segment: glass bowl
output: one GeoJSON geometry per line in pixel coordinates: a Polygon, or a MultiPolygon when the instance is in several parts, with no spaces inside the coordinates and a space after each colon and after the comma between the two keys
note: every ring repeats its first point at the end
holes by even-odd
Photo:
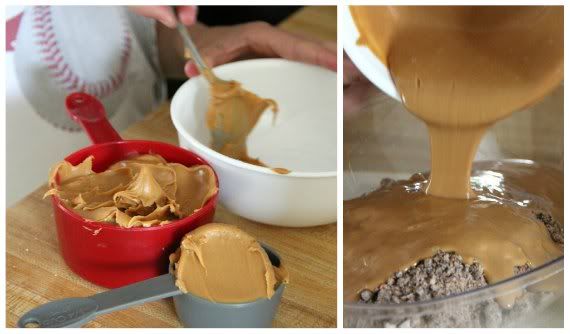
{"type": "Polygon", "coordinates": [[[521,321],[531,314],[540,312],[557,300],[563,295],[563,273],[564,261],[563,256],[526,273],[486,287],[447,297],[422,302],[398,304],[372,304],[344,303],[344,327],[497,327],[517,327],[521,325],[521,321]],[[509,309],[503,308],[496,302],[496,298],[518,292],[523,294],[517,298],[513,307],[509,309]],[[550,291],[546,292],[536,290],[545,284],[549,285],[550,291]]]}
{"type": "MultiPolygon", "coordinates": [[[[448,297],[414,303],[392,304],[369,304],[344,302],[344,327],[525,327],[544,326],[547,315],[542,312],[554,303],[562,304],[564,259],[561,257],[528,272],[495,284],[448,297]],[[511,309],[502,308],[496,301],[497,297],[514,293],[521,293],[511,309]],[[538,289],[547,285],[549,289],[538,289]]],[[[382,178],[406,179],[416,172],[428,171],[430,167],[429,142],[426,127],[410,113],[406,111],[400,103],[374,88],[362,85],[359,103],[350,105],[352,110],[345,110],[344,127],[344,155],[343,196],[346,201],[377,189],[382,178]]],[[[475,160],[505,160],[532,163],[528,160],[563,170],[563,88],[562,85],[540,103],[530,108],[517,112],[510,117],[495,124],[483,139],[475,160]]],[[[555,313],[562,319],[562,312],[555,308],[555,313]]]]}

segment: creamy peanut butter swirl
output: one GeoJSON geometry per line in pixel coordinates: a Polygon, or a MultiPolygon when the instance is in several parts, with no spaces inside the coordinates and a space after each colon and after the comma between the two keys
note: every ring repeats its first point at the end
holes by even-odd
{"type": "MultiPolygon", "coordinates": [[[[344,293],[346,300],[356,301],[359,291],[365,288],[373,290],[396,272],[409,268],[420,260],[433,256],[438,250],[456,252],[468,263],[478,262],[482,265],[487,281],[491,284],[513,276],[515,267],[526,265],[536,267],[563,255],[563,247],[552,240],[544,224],[535,218],[535,212],[550,212],[560,224],[563,218],[562,172],[552,168],[506,162],[502,163],[476,163],[472,181],[474,197],[467,199],[449,199],[426,195],[427,179],[419,174],[409,180],[393,182],[367,195],[344,202],[344,293]]],[[[502,299],[503,305],[510,306],[514,297],[502,299]]]]}
{"type": "Polygon", "coordinates": [[[176,284],[183,292],[192,294],[211,301],[225,303],[236,303],[247,302],[262,298],[271,298],[279,285],[288,282],[288,274],[282,263],[278,268],[272,265],[266,252],[252,236],[232,225],[212,223],[200,227],[187,234],[182,240],[180,248],[170,256],[171,272],[176,276],[176,284]]]}
{"type": "Polygon", "coordinates": [[[101,173],[93,172],[93,156],[89,157],[75,167],[65,160],[52,167],[49,178],[49,190],[44,196],[58,196],[63,203],[77,213],[88,220],[111,223],[127,228],[143,226],[147,227],[166,224],[173,220],[189,216],[204,205],[218,190],[213,170],[209,166],[202,165],[187,167],[178,163],[168,163],[159,155],[149,154],[136,156],[117,162],[101,173]]]}
{"type": "MultiPolygon", "coordinates": [[[[261,160],[249,156],[246,143],[247,138],[257,123],[262,114],[268,109],[272,111],[275,119],[278,109],[276,102],[270,99],[264,99],[251,92],[244,89],[241,84],[235,81],[212,81],[210,88],[211,99],[206,116],[207,125],[210,130],[212,137],[211,147],[218,152],[232,158],[258,166],[267,167],[261,160]]],[[[279,174],[286,174],[290,172],[286,169],[282,168],[271,169],[279,174]]]]}

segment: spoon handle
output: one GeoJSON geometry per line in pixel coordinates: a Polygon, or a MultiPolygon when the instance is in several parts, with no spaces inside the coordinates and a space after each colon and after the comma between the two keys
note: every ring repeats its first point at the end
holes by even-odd
{"type": "Polygon", "coordinates": [[[88,297],[95,301],[99,306],[97,311],[98,315],[108,313],[127,308],[137,305],[174,296],[182,293],[175,284],[174,276],[171,274],[165,274],[157,277],[132,284],[119,288],[113,289],[88,297]]]}
{"type": "MultiPolygon", "coordinates": [[[[185,26],[177,19],[176,20],[176,27],[178,31],[182,38],[184,44],[186,48],[188,48],[191,54],[193,61],[196,65],[201,74],[205,76],[210,82],[212,78],[209,67],[205,64],[197,48],[191,38],[185,26]]],[[[175,6],[172,6],[172,10],[176,18],[177,18],[177,11],[175,6]]]]}
{"type": "Polygon", "coordinates": [[[21,317],[18,322],[18,327],[35,327],[48,328],[79,327],[88,322],[97,316],[131,307],[140,304],[174,296],[182,293],[174,283],[174,277],[170,274],[165,274],[154,278],[115,289],[109,290],[89,297],[79,298],[69,298],[51,302],[40,306],[28,312],[21,317]]]}

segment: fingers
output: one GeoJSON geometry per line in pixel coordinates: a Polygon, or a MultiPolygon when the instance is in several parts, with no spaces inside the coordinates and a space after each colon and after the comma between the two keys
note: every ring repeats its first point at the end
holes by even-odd
{"type": "Polygon", "coordinates": [[[348,119],[358,113],[362,106],[363,101],[367,101],[371,92],[373,92],[373,86],[367,79],[358,69],[346,54],[347,53],[343,53],[343,84],[344,88],[343,97],[343,114],[345,119],[348,119]]]}
{"type": "MultiPolygon", "coordinates": [[[[337,67],[336,44],[313,41],[281,30],[266,23],[256,22],[228,27],[207,28],[201,31],[194,29],[196,34],[202,36],[209,35],[207,43],[199,48],[203,59],[209,66],[213,67],[250,56],[261,57],[278,57],[324,67],[336,71],[337,67]]],[[[187,62],[184,70],[187,76],[192,77],[200,74],[193,62],[187,62]]]]}
{"type": "Polygon", "coordinates": [[[375,91],[374,87],[370,82],[366,80],[361,80],[363,81],[358,81],[348,86],[344,86],[343,99],[343,113],[344,119],[349,119],[354,116],[357,115],[362,108],[364,101],[368,101],[370,97],[375,91]]]}
{"type": "Polygon", "coordinates": [[[187,61],[184,67],[184,71],[187,77],[191,78],[199,75],[200,74],[197,68],[194,63],[190,60],[191,61],[187,61]]]}
{"type": "Polygon", "coordinates": [[[321,66],[329,69],[335,71],[337,70],[337,61],[336,52],[326,48],[319,44],[308,41],[298,41],[293,43],[294,47],[290,50],[281,50],[284,58],[321,66]],[[289,58],[288,52],[291,52],[289,58]]]}
{"type": "Polygon", "coordinates": [[[254,51],[265,56],[276,56],[287,59],[317,65],[336,71],[337,66],[336,47],[326,46],[322,43],[309,40],[267,25],[261,25],[248,35],[248,39],[251,46],[254,51]]]}
{"type": "MultiPolygon", "coordinates": [[[[200,50],[201,57],[208,67],[214,67],[234,61],[246,54],[246,50],[245,43],[234,40],[232,43],[222,44],[212,47],[206,47],[200,50]]],[[[184,70],[187,76],[191,78],[200,74],[198,69],[192,60],[189,60],[185,65],[184,70]]]]}
{"type": "Polygon", "coordinates": [[[181,21],[183,25],[188,26],[192,25],[196,23],[197,12],[198,10],[197,6],[177,6],[177,10],[179,19],[181,21]]]}
{"type": "MultiPolygon", "coordinates": [[[[200,73],[197,67],[192,60],[188,60],[190,61],[187,61],[184,67],[184,71],[186,75],[190,78],[200,75],[200,73]]],[[[206,60],[204,60],[208,67],[213,67],[213,65],[210,65],[208,61],[206,60]]]]}
{"type": "MultiPolygon", "coordinates": [[[[251,50],[245,38],[245,33],[242,28],[242,25],[229,28],[225,27],[217,28],[209,28],[212,38],[207,45],[200,48],[200,53],[204,62],[210,67],[214,67],[223,64],[231,62],[241,58],[251,53],[251,50]],[[219,36],[216,38],[213,36],[219,36]]],[[[192,60],[186,63],[184,71],[189,78],[200,74],[192,60]]]]}
{"type": "MultiPolygon", "coordinates": [[[[168,6],[128,6],[129,9],[139,15],[154,19],[160,22],[166,26],[170,28],[176,28],[176,19],[173,13],[171,8],[168,6]]],[[[193,24],[196,22],[197,8],[196,6],[177,6],[178,16],[180,20],[184,25],[188,26],[193,24]]]]}
{"type": "Polygon", "coordinates": [[[154,19],[160,22],[166,26],[170,28],[176,28],[176,20],[173,14],[171,9],[167,6],[128,6],[129,9],[139,15],[154,19]]]}
{"type": "Polygon", "coordinates": [[[357,81],[363,80],[365,79],[361,72],[358,69],[345,53],[343,55],[343,85],[349,85],[357,81]]]}

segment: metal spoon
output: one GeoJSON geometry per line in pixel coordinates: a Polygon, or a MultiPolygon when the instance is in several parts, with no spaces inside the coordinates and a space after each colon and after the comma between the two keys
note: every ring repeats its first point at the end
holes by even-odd
{"type": "MultiPolygon", "coordinates": [[[[178,20],[177,10],[175,6],[171,6],[173,12],[176,18],[176,27],[182,38],[184,44],[191,54],[191,58],[196,65],[201,74],[209,81],[210,85],[216,85],[218,89],[224,87],[223,89],[229,90],[235,88],[235,83],[218,78],[208,66],[204,62],[197,48],[193,42],[185,26],[178,20]]],[[[217,114],[214,128],[210,129],[211,138],[211,146],[214,150],[219,151],[227,144],[230,143],[235,142],[235,135],[227,132],[227,131],[224,127],[223,114],[217,114]]],[[[239,99],[243,99],[244,94],[238,94],[228,98],[232,100],[232,106],[239,105],[240,103],[239,99]]],[[[234,125],[236,121],[234,117],[234,125]]]]}
{"type": "MultiPolygon", "coordinates": [[[[196,46],[193,42],[185,26],[178,20],[177,10],[175,6],[170,6],[176,18],[176,27],[181,37],[186,48],[190,51],[192,60],[200,72],[208,81],[212,85],[214,84],[219,85],[227,84],[230,88],[231,83],[216,76],[210,68],[204,62],[196,46]]],[[[211,130],[212,142],[214,148],[221,148],[228,142],[229,138],[228,134],[217,124],[221,124],[221,122],[216,122],[216,127],[211,130]]]]}
{"type": "Polygon", "coordinates": [[[190,51],[192,60],[196,65],[201,74],[212,84],[216,82],[217,84],[224,83],[229,83],[228,81],[218,78],[212,71],[205,63],[202,58],[196,46],[192,40],[188,32],[186,27],[182,24],[178,18],[176,6],[170,6],[176,19],[176,27],[181,37],[186,48],[190,51]]]}

